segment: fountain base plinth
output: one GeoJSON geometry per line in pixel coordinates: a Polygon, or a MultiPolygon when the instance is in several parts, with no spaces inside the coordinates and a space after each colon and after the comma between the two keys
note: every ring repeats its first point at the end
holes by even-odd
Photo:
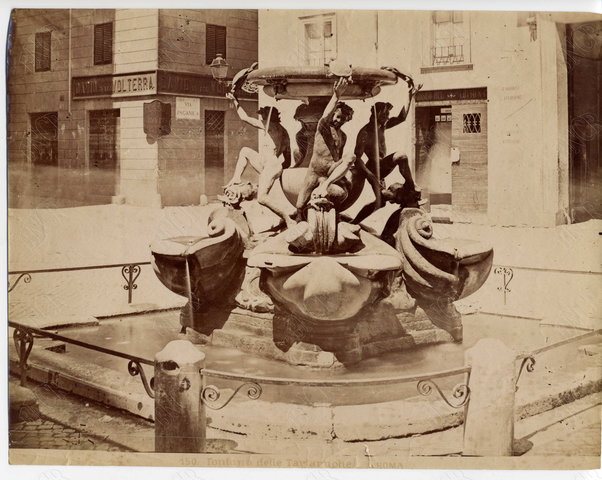
{"type": "Polygon", "coordinates": [[[295,318],[279,312],[273,313],[257,313],[238,308],[234,309],[220,328],[214,329],[210,336],[210,345],[235,348],[246,353],[283,361],[289,364],[320,368],[337,368],[386,353],[410,349],[420,345],[448,342],[454,342],[447,332],[435,327],[421,309],[401,311],[395,309],[386,301],[382,301],[370,312],[356,321],[321,329],[312,326],[311,333],[295,318]]]}

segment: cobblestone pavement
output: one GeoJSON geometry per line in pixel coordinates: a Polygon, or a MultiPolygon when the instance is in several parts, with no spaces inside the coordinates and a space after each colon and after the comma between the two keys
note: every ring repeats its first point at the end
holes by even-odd
{"type": "MultiPolygon", "coordinates": [[[[39,419],[12,423],[9,427],[9,448],[89,450],[114,451],[128,452],[133,451],[152,451],[154,446],[154,423],[122,411],[59,389],[51,385],[28,382],[27,386],[35,395],[38,401],[40,415],[39,419]]],[[[10,383],[16,384],[16,378],[11,376],[10,383]]]]}
{"type": "Polygon", "coordinates": [[[111,451],[129,451],[129,450],[115,444],[84,433],[83,432],[57,422],[45,417],[42,417],[36,420],[14,423],[9,427],[9,448],[51,449],[96,450],[111,451]]]}
{"type": "Polygon", "coordinates": [[[579,456],[599,456],[601,447],[600,405],[595,405],[551,425],[534,434],[530,439],[534,446],[526,455],[579,456]]]}

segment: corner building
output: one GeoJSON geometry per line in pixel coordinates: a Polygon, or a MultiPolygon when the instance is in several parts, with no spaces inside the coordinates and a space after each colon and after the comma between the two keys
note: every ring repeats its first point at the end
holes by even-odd
{"type": "MultiPolygon", "coordinates": [[[[408,155],[417,181],[431,204],[434,217],[447,221],[502,225],[550,226],[602,217],[602,138],[601,131],[602,105],[599,83],[602,74],[601,15],[585,13],[415,11],[269,11],[259,12],[259,62],[262,67],[282,65],[324,65],[335,59],[344,64],[368,67],[394,66],[423,85],[404,124],[387,131],[387,152],[402,151],[408,155]]],[[[349,136],[345,154],[352,154],[357,132],[368,120],[373,100],[349,102],[355,111],[354,119],[343,128],[349,136]]],[[[397,86],[384,88],[375,101],[390,101],[394,106],[392,113],[396,115],[407,100],[407,90],[402,81],[397,86]]],[[[285,119],[292,117],[297,104],[286,100],[276,102],[262,94],[261,102],[277,103],[285,119]]]]}
{"type": "MultiPolygon", "coordinates": [[[[48,10],[18,9],[13,11],[11,22],[8,85],[8,120],[9,206],[30,208],[119,203],[143,206],[198,205],[202,194],[213,200],[233,171],[239,149],[246,145],[257,149],[257,133],[242,124],[224,96],[227,86],[214,80],[208,65],[219,53],[230,63],[229,77],[257,60],[257,10],[194,10],[72,9],[48,10]]],[[[242,97],[244,107],[251,113],[257,110],[256,94],[242,97]]]]}

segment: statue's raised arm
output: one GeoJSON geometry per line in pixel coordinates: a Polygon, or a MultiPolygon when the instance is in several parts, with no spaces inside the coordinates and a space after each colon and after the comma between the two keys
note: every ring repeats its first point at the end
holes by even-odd
{"type": "Polygon", "coordinates": [[[406,105],[403,105],[398,115],[389,118],[385,125],[385,129],[391,128],[405,121],[410,110],[411,103],[417,92],[422,88],[422,84],[416,85],[411,77],[402,73],[394,67],[383,67],[381,68],[391,72],[407,83],[408,87],[408,97],[406,105]]]}
{"type": "Polygon", "coordinates": [[[249,116],[243,108],[234,93],[229,92],[225,95],[227,99],[232,101],[240,120],[252,126],[257,129],[264,130],[264,123],[260,120],[256,118],[249,116]]]}

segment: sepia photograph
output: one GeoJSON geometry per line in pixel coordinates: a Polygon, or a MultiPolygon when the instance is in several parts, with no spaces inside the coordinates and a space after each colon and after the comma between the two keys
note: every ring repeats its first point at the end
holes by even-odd
{"type": "Polygon", "coordinates": [[[602,14],[593,12],[453,10],[441,10],[315,9],[14,8],[9,12],[6,38],[7,334],[8,457],[12,465],[122,465],[186,467],[321,468],[311,479],[332,480],[327,469],[519,469],[583,470],[600,468],[602,383],[602,14]]]}

